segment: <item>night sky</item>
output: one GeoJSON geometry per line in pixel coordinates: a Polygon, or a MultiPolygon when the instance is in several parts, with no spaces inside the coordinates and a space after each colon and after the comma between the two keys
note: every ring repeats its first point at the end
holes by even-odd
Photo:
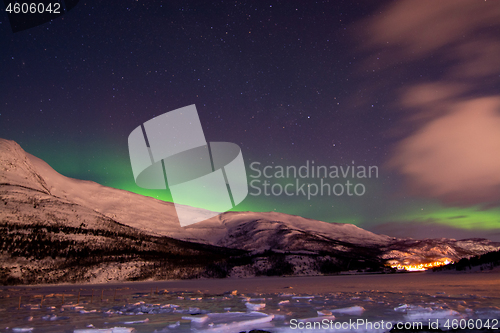
{"type": "MultiPolygon", "coordinates": [[[[83,1],[59,19],[13,34],[5,10],[0,13],[0,137],[16,141],[28,152],[43,159],[63,175],[168,200],[169,192],[140,189],[133,180],[127,144],[129,132],[152,117],[195,103],[207,141],[230,141],[241,146],[250,182],[255,174],[248,166],[256,161],[264,165],[302,166],[308,162],[328,166],[378,166],[378,178],[351,180],[363,183],[367,191],[361,196],[278,196],[250,195],[233,210],[276,211],[331,222],[353,223],[366,229],[394,236],[462,238],[484,237],[500,241],[500,3],[493,1],[339,1],[83,1]]],[[[345,179],[327,179],[332,183],[345,183],[345,179]]],[[[289,180],[270,179],[282,185],[289,180]]],[[[299,179],[306,183],[320,180],[299,179]]]]}

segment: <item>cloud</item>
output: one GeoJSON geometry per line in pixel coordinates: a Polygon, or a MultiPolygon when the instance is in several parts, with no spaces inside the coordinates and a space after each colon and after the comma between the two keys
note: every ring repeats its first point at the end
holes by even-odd
{"type": "Polygon", "coordinates": [[[467,88],[462,85],[455,83],[425,83],[412,86],[410,89],[403,90],[400,102],[403,106],[410,107],[423,107],[436,106],[437,104],[449,101],[459,96],[467,88]]]}
{"type": "MultiPolygon", "coordinates": [[[[410,193],[424,197],[437,199],[444,204],[462,206],[479,205],[485,208],[500,205],[500,96],[496,88],[500,82],[500,7],[496,1],[450,0],[426,1],[402,0],[389,3],[373,15],[356,23],[352,30],[356,32],[365,31],[360,48],[366,56],[358,68],[359,75],[377,75],[378,96],[384,96],[389,88],[394,90],[394,98],[389,107],[400,111],[388,133],[399,138],[387,164],[404,176],[410,193]]],[[[376,99],[377,92],[366,98],[376,99]]]]}
{"type": "Polygon", "coordinates": [[[363,35],[359,50],[368,54],[358,69],[360,74],[374,72],[384,74],[379,78],[382,82],[390,77],[401,82],[399,74],[409,71],[408,65],[424,68],[424,73],[433,68],[433,75],[439,84],[443,80],[465,82],[472,91],[475,84],[482,84],[478,80],[487,78],[498,81],[498,74],[500,74],[500,41],[498,33],[500,26],[500,6],[494,1],[454,0],[424,0],[418,1],[405,0],[392,2],[388,6],[381,8],[377,14],[353,24],[352,31],[357,34],[361,31],[363,35]]]}
{"type": "Polygon", "coordinates": [[[392,3],[378,15],[363,22],[369,37],[366,46],[371,47],[377,46],[390,47],[394,46],[399,49],[397,56],[408,58],[416,58],[425,56],[439,49],[455,44],[461,44],[465,41],[476,39],[475,33],[481,33],[484,29],[499,25],[500,7],[496,1],[446,0],[435,1],[431,0],[422,0],[418,1],[406,0],[392,3]]]}
{"type": "Polygon", "coordinates": [[[454,205],[474,205],[478,204],[495,206],[500,204],[500,97],[480,98],[448,105],[448,113],[429,121],[412,135],[401,141],[398,145],[394,154],[389,162],[389,166],[396,169],[406,177],[409,184],[410,191],[419,195],[436,198],[447,204],[454,205]]]}
{"type": "MultiPolygon", "coordinates": [[[[500,41],[490,38],[477,38],[479,39],[470,40],[457,45],[451,53],[446,57],[452,60],[458,60],[456,64],[450,67],[448,74],[449,78],[467,79],[484,78],[490,76],[497,77],[500,72],[500,41]]],[[[500,16],[496,20],[500,20],[500,16]]]]}
{"type": "Polygon", "coordinates": [[[417,112],[410,113],[405,120],[419,125],[424,124],[428,121],[444,115],[453,110],[450,106],[461,100],[461,95],[469,89],[468,85],[442,81],[444,82],[433,82],[414,85],[401,90],[398,105],[408,109],[412,109],[417,112]]]}

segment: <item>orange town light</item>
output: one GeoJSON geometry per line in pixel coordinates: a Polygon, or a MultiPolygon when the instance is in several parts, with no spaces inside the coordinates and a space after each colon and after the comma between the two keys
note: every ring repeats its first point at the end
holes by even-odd
{"type": "Polygon", "coordinates": [[[392,268],[395,268],[399,270],[414,271],[424,271],[430,268],[438,267],[441,266],[449,264],[454,262],[452,260],[448,258],[444,258],[444,259],[437,261],[425,263],[413,264],[405,265],[399,264],[401,263],[391,265],[392,268]]]}

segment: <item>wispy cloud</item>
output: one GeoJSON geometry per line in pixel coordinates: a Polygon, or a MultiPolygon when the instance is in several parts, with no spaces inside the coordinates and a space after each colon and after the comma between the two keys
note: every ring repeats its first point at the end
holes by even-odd
{"type": "Polygon", "coordinates": [[[407,62],[431,56],[435,57],[437,51],[445,51],[437,56],[447,59],[456,58],[465,65],[476,62],[479,57],[484,57],[478,50],[477,46],[492,45],[498,45],[498,39],[497,34],[492,27],[499,26],[500,8],[497,1],[447,0],[437,1],[429,0],[417,1],[407,0],[394,2],[388,7],[382,10],[379,15],[372,17],[359,24],[365,27],[366,34],[365,47],[375,49],[390,49],[394,59],[403,60],[407,62]],[[459,51],[453,54],[447,52],[451,50],[459,51]]]}
{"type": "Polygon", "coordinates": [[[395,91],[395,107],[405,111],[405,118],[395,126],[394,133],[406,133],[399,142],[389,160],[389,166],[400,172],[408,182],[410,192],[426,197],[436,198],[448,205],[480,205],[484,207],[500,205],[500,96],[494,87],[500,84],[500,6],[494,1],[447,0],[441,1],[395,1],[378,14],[357,24],[366,32],[362,47],[367,53],[380,54],[380,76],[390,77],[393,68],[427,68],[428,79],[410,80],[395,91]]]}
{"type": "Polygon", "coordinates": [[[390,162],[391,166],[396,168],[407,177],[411,190],[421,195],[440,199],[447,204],[460,205],[474,205],[478,204],[491,205],[500,204],[500,113],[500,97],[492,97],[469,100],[450,105],[451,111],[447,114],[430,121],[409,137],[400,142],[390,162]]]}

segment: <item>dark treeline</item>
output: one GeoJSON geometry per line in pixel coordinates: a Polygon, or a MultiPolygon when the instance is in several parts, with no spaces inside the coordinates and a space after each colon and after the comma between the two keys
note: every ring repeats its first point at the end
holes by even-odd
{"type": "Polygon", "coordinates": [[[255,276],[273,276],[294,275],[296,270],[315,271],[319,274],[337,274],[344,271],[384,272],[383,262],[377,259],[378,250],[369,248],[352,248],[347,252],[331,250],[299,255],[290,252],[268,250],[258,253],[184,241],[166,237],[153,236],[125,226],[103,220],[97,230],[82,223],[79,227],[65,225],[58,222],[25,224],[4,221],[0,222],[0,252],[18,262],[22,271],[7,267],[0,268],[0,284],[70,283],[86,282],[96,272],[105,267],[137,267],[132,275],[128,276],[127,280],[157,279],[225,278],[229,276],[234,268],[238,267],[255,276]],[[296,265],[292,263],[297,257],[310,263],[296,265]]]}
{"type": "Polygon", "coordinates": [[[462,271],[471,270],[475,267],[479,267],[479,270],[483,271],[484,270],[492,269],[495,267],[500,266],[500,250],[496,251],[492,251],[482,255],[475,256],[470,258],[463,258],[456,263],[450,264],[444,266],[433,268],[433,271],[438,271],[451,270],[462,271]]]}

